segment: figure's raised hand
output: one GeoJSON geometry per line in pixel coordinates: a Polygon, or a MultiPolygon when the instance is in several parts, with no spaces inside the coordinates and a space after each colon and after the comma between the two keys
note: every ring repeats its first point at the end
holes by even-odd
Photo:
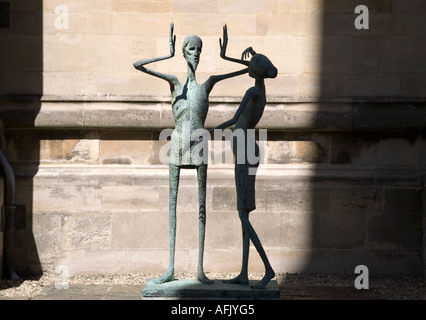
{"type": "Polygon", "coordinates": [[[244,50],[242,54],[242,58],[241,59],[243,60],[250,57],[250,53],[253,57],[256,53],[253,49],[252,47],[248,47],[248,48],[244,50]]]}
{"type": "Polygon", "coordinates": [[[226,54],[226,50],[228,42],[228,37],[227,28],[226,24],[223,28],[223,42],[222,44],[222,39],[219,39],[220,49],[221,49],[220,54],[221,57],[224,58],[226,54]]]}
{"type": "Polygon", "coordinates": [[[170,55],[172,58],[175,54],[175,51],[176,35],[173,35],[174,27],[173,21],[170,25],[170,41],[169,39],[170,45],[170,55]]]}

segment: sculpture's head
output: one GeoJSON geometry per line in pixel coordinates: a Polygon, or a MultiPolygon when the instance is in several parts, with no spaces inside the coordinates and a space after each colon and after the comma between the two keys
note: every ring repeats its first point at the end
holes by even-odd
{"type": "Polygon", "coordinates": [[[256,54],[251,58],[249,68],[249,76],[250,76],[254,78],[275,78],[277,75],[278,71],[277,69],[267,57],[261,54],[256,54]]]}
{"type": "Polygon", "coordinates": [[[198,36],[194,35],[190,35],[185,38],[183,42],[182,49],[184,58],[186,59],[187,63],[191,65],[194,71],[196,70],[200,59],[200,55],[202,50],[202,41],[198,36]]]}

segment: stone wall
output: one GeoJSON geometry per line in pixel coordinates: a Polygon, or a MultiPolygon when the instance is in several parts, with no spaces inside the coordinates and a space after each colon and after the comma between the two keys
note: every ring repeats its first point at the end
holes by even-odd
{"type": "MultiPolygon", "coordinates": [[[[161,130],[174,127],[167,84],[134,70],[132,63],[138,59],[166,55],[168,51],[169,22],[174,22],[177,39],[175,58],[152,65],[153,69],[175,74],[184,80],[186,67],[179,50],[185,35],[196,33],[204,40],[197,80],[202,83],[209,75],[239,70],[239,66],[220,59],[218,39],[222,36],[222,26],[227,23],[229,35],[228,54],[237,58],[248,45],[268,56],[279,70],[278,78],[267,80],[267,105],[258,129],[267,129],[266,152],[257,177],[257,210],[251,214],[251,220],[277,272],[353,273],[356,265],[366,265],[372,274],[422,275],[425,269],[424,180],[426,170],[425,103],[426,69],[425,6],[422,1],[382,0],[363,1],[370,11],[370,30],[357,30],[354,26],[356,1],[306,0],[233,1],[227,0],[202,1],[178,0],[146,1],[142,0],[40,1],[10,2],[10,27],[1,29],[0,71],[0,114],[5,130],[5,152],[17,174],[17,203],[27,205],[27,231],[17,231],[18,269],[22,272],[52,271],[61,263],[73,273],[124,272],[164,272],[168,262],[168,168],[158,157],[166,142],[158,140],[161,130]],[[69,28],[58,29],[56,7],[64,4],[68,11],[69,28]]],[[[206,252],[205,269],[212,272],[238,271],[241,263],[241,230],[236,210],[233,165],[213,162],[208,170],[206,252]]],[[[197,260],[197,193],[195,171],[183,169],[178,202],[177,271],[195,271],[197,260]]],[[[218,83],[212,92],[206,126],[210,128],[232,117],[244,93],[254,80],[245,75],[218,83]]],[[[253,247],[249,271],[263,271],[261,261],[253,247]]]]}

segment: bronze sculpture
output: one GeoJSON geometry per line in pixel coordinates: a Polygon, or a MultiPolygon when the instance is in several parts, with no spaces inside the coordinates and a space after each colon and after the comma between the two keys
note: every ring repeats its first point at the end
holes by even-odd
{"type": "MultiPolygon", "coordinates": [[[[197,279],[203,283],[210,284],[214,282],[207,278],[203,269],[204,246],[206,217],[206,211],[205,207],[206,195],[207,164],[202,154],[196,154],[200,149],[200,144],[206,143],[205,139],[193,139],[193,133],[203,129],[209,106],[209,95],[215,84],[222,80],[247,73],[249,68],[227,74],[210,76],[202,85],[197,83],[195,73],[199,63],[202,49],[202,41],[198,36],[192,35],[185,38],[182,48],[183,55],[187,63],[187,78],[185,83],[181,84],[176,76],[162,73],[146,68],[147,64],[174,57],[176,37],[173,33],[174,26],[171,22],[170,29],[170,54],[163,57],[139,60],[133,64],[135,68],[143,72],[167,81],[169,83],[172,99],[172,111],[176,125],[172,134],[170,146],[169,177],[169,235],[170,255],[169,266],[166,272],[154,282],[159,284],[174,280],[174,268],[176,233],[176,209],[180,170],[188,168],[197,170],[199,197],[199,249],[197,275],[197,279]]],[[[227,31],[225,25],[223,44],[220,40],[221,57],[227,60],[243,63],[239,60],[226,57],[227,37],[227,31]]],[[[205,146],[200,152],[206,151],[205,146]]]]}
{"type": "Polygon", "coordinates": [[[249,220],[249,213],[255,209],[255,176],[259,161],[254,162],[249,159],[248,154],[249,148],[255,148],[254,153],[259,155],[259,146],[255,143],[249,143],[248,134],[248,130],[254,130],[257,124],[262,117],[266,102],[265,78],[275,78],[277,75],[277,70],[266,56],[257,53],[250,47],[243,52],[242,56],[242,60],[247,56],[252,55],[249,65],[249,75],[255,79],[255,85],[247,90],[243,99],[233,118],[223,123],[210,131],[235,125],[234,132],[237,130],[242,130],[245,138],[243,142],[237,140],[233,134],[232,149],[236,160],[235,169],[235,178],[237,194],[237,208],[242,225],[243,243],[243,251],[242,268],[240,273],[236,278],[223,281],[228,283],[249,284],[248,273],[249,241],[252,241],[262,260],[265,266],[265,275],[253,288],[262,290],[275,275],[260,241],[252,225],[249,220]],[[236,161],[241,159],[244,161],[236,161]]]}

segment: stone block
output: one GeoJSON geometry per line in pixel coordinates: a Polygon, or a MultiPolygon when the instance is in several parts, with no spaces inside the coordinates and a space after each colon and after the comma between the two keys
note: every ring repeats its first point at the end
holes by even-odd
{"type": "MultiPolygon", "coordinates": [[[[293,97],[297,95],[298,89],[298,76],[295,72],[294,74],[278,74],[277,78],[275,79],[266,80],[266,85],[268,92],[272,92],[276,95],[286,96],[289,97],[293,97]]],[[[261,121],[265,122],[266,126],[269,123],[263,120],[266,115],[264,111],[261,121]]],[[[265,109],[265,111],[268,111],[268,103],[265,109]]],[[[280,61],[276,61],[279,65],[280,61]]]]}
{"type": "Polygon", "coordinates": [[[64,165],[60,169],[56,168],[56,174],[54,169],[49,170],[44,167],[45,177],[42,175],[34,181],[40,181],[39,185],[50,185],[57,184],[65,186],[75,185],[88,186],[115,186],[119,185],[124,186],[131,186],[133,183],[133,178],[131,174],[129,174],[129,170],[124,167],[115,167],[114,170],[105,166],[99,167],[92,167],[82,175],[79,166],[69,166],[64,165]],[[50,170],[52,173],[48,174],[50,170]]]}
{"type": "Polygon", "coordinates": [[[99,146],[100,142],[99,139],[81,139],[77,140],[67,140],[63,141],[63,158],[71,162],[89,162],[93,163],[98,161],[99,157],[99,146]]]}
{"type": "MultiPolygon", "coordinates": [[[[2,34],[0,41],[0,45],[4,48],[10,48],[13,50],[3,50],[0,54],[1,61],[0,64],[0,69],[3,72],[7,71],[6,75],[10,76],[12,74],[16,75],[21,72],[41,72],[43,67],[41,62],[43,58],[41,54],[44,45],[41,43],[39,35],[27,34],[2,34]],[[30,60],[26,55],[29,51],[34,53],[30,60]]],[[[15,87],[19,89],[19,86],[15,87]]]]}
{"type": "Polygon", "coordinates": [[[116,36],[97,34],[85,35],[85,41],[84,46],[86,47],[84,59],[83,63],[85,72],[95,72],[99,73],[112,72],[134,72],[136,71],[133,66],[134,59],[132,55],[132,46],[133,44],[132,37],[127,35],[116,35],[116,36]],[[97,49],[95,50],[88,50],[89,46],[97,49]]]}
{"type": "Polygon", "coordinates": [[[392,8],[394,12],[416,12],[414,13],[426,12],[426,8],[425,3],[421,0],[414,0],[409,2],[402,0],[393,0],[392,3],[392,8]]]}
{"type": "Polygon", "coordinates": [[[268,141],[267,148],[268,163],[275,164],[302,163],[320,163],[324,157],[324,152],[319,144],[313,141],[268,141]]]}
{"type": "Polygon", "coordinates": [[[403,138],[398,138],[392,139],[393,138],[380,141],[376,147],[376,153],[375,158],[377,164],[400,165],[418,165],[418,150],[417,143],[407,140],[403,138]],[[399,152],[395,152],[396,149],[399,152]]]}
{"type": "Polygon", "coordinates": [[[112,34],[113,28],[113,14],[106,12],[68,13],[68,28],[58,28],[56,26],[59,15],[53,12],[45,12],[43,15],[43,33],[49,35],[59,34],[64,35],[89,34],[104,35],[108,35],[112,34]]]}
{"type": "MultiPolygon", "coordinates": [[[[324,0],[320,1],[310,0],[309,3],[311,7],[315,3],[317,3],[316,6],[321,7],[322,6],[323,13],[329,14],[332,13],[340,13],[338,14],[347,13],[354,13],[354,8],[360,4],[357,0],[342,1],[334,0],[324,0]]],[[[392,0],[365,0],[362,4],[367,6],[370,12],[377,12],[381,13],[392,12],[392,0]]]]}
{"type": "Polygon", "coordinates": [[[113,30],[114,34],[142,35],[151,36],[152,34],[152,30],[156,30],[156,35],[162,35],[167,36],[169,33],[170,24],[173,20],[171,13],[160,13],[154,14],[146,12],[117,12],[113,17],[113,30]]]}
{"type": "Polygon", "coordinates": [[[253,36],[257,35],[257,26],[256,21],[257,17],[253,14],[233,14],[228,17],[228,25],[227,23],[228,28],[229,36],[231,36],[231,30],[233,35],[248,36],[253,36]]]}
{"type": "Polygon", "coordinates": [[[303,13],[295,14],[272,14],[268,13],[266,14],[257,14],[256,17],[257,35],[262,36],[268,35],[269,36],[285,35],[298,36],[318,36],[322,21],[322,16],[318,14],[301,14],[303,13]]]}
{"type": "MultiPolygon", "coordinates": [[[[156,249],[154,250],[129,250],[124,253],[124,273],[145,273],[162,274],[167,270],[169,259],[169,249],[156,249]]],[[[175,261],[175,274],[182,272],[196,272],[196,265],[193,269],[189,267],[190,253],[186,250],[180,250],[177,247],[175,261]]]]}
{"type": "Polygon", "coordinates": [[[237,205],[236,198],[236,192],[235,187],[214,187],[213,190],[213,210],[224,211],[231,211],[236,210],[237,205]]]}
{"type": "Polygon", "coordinates": [[[37,11],[41,9],[41,4],[37,2],[35,2],[31,0],[22,0],[18,2],[10,2],[10,9],[13,11],[37,11]]]}
{"type": "Polygon", "coordinates": [[[100,143],[100,161],[104,164],[144,164],[149,163],[149,159],[151,156],[151,150],[153,142],[146,136],[148,135],[143,133],[138,135],[133,135],[134,140],[120,139],[121,140],[102,139],[100,143]]]}
{"type": "Polygon", "coordinates": [[[363,213],[349,213],[345,211],[337,213],[328,213],[320,217],[321,224],[320,231],[320,245],[324,248],[352,248],[361,247],[365,245],[367,240],[367,216],[363,213]]]}
{"type": "Polygon", "coordinates": [[[41,141],[40,142],[40,160],[41,162],[46,161],[54,161],[63,160],[63,141],[61,140],[43,140],[41,141]]]}
{"type": "Polygon", "coordinates": [[[391,213],[387,213],[375,215],[370,217],[368,223],[368,242],[371,247],[376,249],[391,250],[401,249],[405,250],[418,251],[422,246],[423,237],[422,222],[422,215],[419,213],[407,213],[405,214],[391,213]]]}
{"type": "Polygon", "coordinates": [[[124,273],[125,271],[124,267],[125,263],[125,251],[121,250],[110,250],[106,251],[96,250],[87,250],[84,249],[80,250],[64,250],[60,259],[58,259],[58,264],[66,266],[70,275],[77,274],[99,274],[101,271],[106,274],[111,273],[124,273]]]}
{"type": "Polygon", "coordinates": [[[133,36],[132,37],[132,55],[135,57],[133,62],[137,61],[139,59],[147,58],[151,57],[155,57],[157,53],[157,37],[154,35],[135,35],[133,36]]]}
{"type": "Polygon", "coordinates": [[[96,103],[85,103],[84,122],[85,126],[97,128],[140,128],[141,126],[145,127],[160,127],[161,111],[161,104],[150,105],[143,108],[136,106],[132,103],[123,103],[125,102],[111,104],[98,102],[96,103]]]}
{"type": "MultiPolygon", "coordinates": [[[[91,1],[83,2],[76,0],[70,0],[65,3],[70,13],[73,12],[109,12],[111,9],[110,5],[110,1],[96,0],[91,1]]],[[[59,5],[64,5],[64,3],[59,0],[43,0],[43,12],[54,12],[56,7],[59,5]]]]}
{"type": "Polygon", "coordinates": [[[362,97],[363,96],[398,96],[400,91],[400,77],[396,75],[384,74],[354,74],[344,78],[345,83],[343,88],[342,95],[347,97],[354,96],[362,97]]]}
{"type": "MultiPolygon", "coordinates": [[[[419,128],[424,128],[424,117],[422,108],[418,105],[410,103],[408,108],[406,104],[389,104],[386,108],[386,112],[384,112],[383,106],[377,103],[352,103],[352,115],[353,127],[358,129],[379,128],[382,132],[396,129],[400,130],[409,126],[413,130],[419,128]]],[[[400,136],[407,136],[409,141],[412,139],[413,135],[406,133],[400,136]]],[[[392,137],[392,135],[381,134],[383,135],[375,135],[381,137],[392,137]]]]}
{"type": "Polygon", "coordinates": [[[331,213],[346,215],[361,213],[371,213],[373,214],[382,212],[383,208],[382,200],[383,198],[382,190],[373,186],[364,186],[360,187],[342,187],[333,189],[329,192],[330,198],[330,205],[329,209],[331,213]]]}
{"type": "Polygon", "coordinates": [[[421,189],[417,188],[396,188],[386,187],[384,191],[384,213],[405,214],[411,214],[418,213],[422,211],[422,196],[421,189]]]}
{"type": "Polygon", "coordinates": [[[420,74],[426,72],[426,68],[423,57],[426,53],[426,40],[418,37],[387,37],[382,39],[381,67],[382,73],[386,74],[389,73],[399,73],[406,74],[411,73],[420,74]],[[392,55],[388,54],[392,51],[392,55]]]}
{"type": "Polygon", "coordinates": [[[310,248],[317,242],[316,237],[315,225],[314,220],[316,219],[313,213],[307,212],[301,212],[277,211],[273,212],[269,211],[265,211],[257,209],[250,214],[250,220],[262,244],[267,251],[270,248],[280,248],[284,250],[289,249],[306,249],[310,248]]]}
{"type": "Polygon", "coordinates": [[[426,95],[426,94],[423,89],[425,88],[426,84],[426,75],[425,73],[421,73],[419,74],[402,74],[401,77],[401,96],[412,97],[425,97],[426,95]]]}
{"type": "Polygon", "coordinates": [[[287,189],[256,189],[256,197],[257,207],[270,212],[312,212],[313,208],[313,196],[311,192],[306,190],[295,190],[285,188],[287,189]]]}
{"type": "Polygon", "coordinates": [[[14,163],[25,162],[29,163],[33,162],[38,162],[40,157],[39,152],[40,152],[39,147],[40,143],[37,136],[26,131],[21,131],[17,133],[10,136],[6,136],[6,147],[4,150],[5,155],[10,163],[14,163]],[[21,146],[28,146],[24,147],[21,146]]]}
{"type": "Polygon", "coordinates": [[[54,265],[61,256],[63,245],[63,236],[60,231],[62,228],[62,219],[63,215],[59,213],[51,213],[47,214],[33,214],[32,219],[32,232],[36,244],[38,257],[39,261],[42,261],[43,265],[54,265]]]}
{"type": "Polygon", "coordinates": [[[268,12],[270,8],[269,1],[261,1],[249,0],[245,2],[230,0],[219,0],[219,12],[228,13],[257,13],[268,12]]]}
{"type": "MultiPolygon", "coordinates": [[[[241,223],[236,208],[228,211],[207,211],[206,234],[206,239],[205,244],[206,250],[223,250],[227,249],[231,250],[236,249],[241,249],[242,245],[242,236],[241,223]]],[[[198,238],[197,231],[194,235],[198,238]]],[[[196,225],[195,224],[192,220],[192,225],[196,225]]],[[[194,243],[198,243],[198,241],[194,241],[194,243]]]]}
{"type": "Polygon", "coordinates": [[[55,35],[45,35],[43,38],[43,70],[46,72],[78,72],[82,73],[85,72],[84,65],[87,50],[86,43],[86,35],[78,34],[69,34],[65,35],[57,34],[55,35]]]}
{"type": "Polygon", "coordinates": [[[426,17],[426,12],[417,12],[413,13],[407,13],[403,15],[404,19],[406,34],[410,36],[417,36],[421,37],[423,33],[422,31],[425,30],[426,26],[426,22],[425,15],[426,17]]]}
{"type": "Polygon", "coordinates": [[[348,55],[346,63],[351,67],[349,71],[352,74],[369,74],[380,73],[381,45],[381,38],[377,37],[356,37],[351,39],[352,41],[352,48],[351,53],[347,52],[344,53],[348,55]]]}
{"type": "Polygon", "coordinates": [[[63,219],[63,225],[62,229],[63,235],[63,250],[80,250],[84,249],[93,250],[108,250],[111,248],[112,226],[112,215],[107,213],[97,212],[86,212],[82,213],[65,215],[63,219]]]}
{"type": "Polygon", "coordinates": [[[101,210],[101,186],[82,186],[78,185],[64,186],[56,185],[58,186],[41,186],[33,190],[33,213],[58,212],[64,212],[88,210],[93,211],[101,210]]]}
{"type": "Polygon", "coordinates": [[[306,0],[299,0],[287,1],[277,0],[274,0],[270,1],[270,12],[273,13],[306,13],[307,11],[307,7],[308,1],[306,0]]]}
{"type": "Polygon", "coordinates": [[[355,134],[339,133],[332,133],[331,138],[331,164],[347,164],[351,163],[358,164],[370,164],[374,163],[374,145],[365,140],[362,136],[358,136],[355,134]]]}
{"type": "MultiPolygon", "coordinates": [[[[325,15],[323,20],[324,28],[324,33],[328,36],[333,36],[337,35],[342,36],[351,36],[355,37],[368,36],[405,36],[405,28],[404,21],[401,15],[389,13],[380,13],[376,14],[370,12],[369,17],[369,23],[370,21],[369,29],[358,30],[354,25],[354,21],[357,16],[356,14],[329,14],[325,15]]],[[[356,6],[352,7],[354,11],[356,6]]]]}
{"type": "MultiPolygon", "coordinates": [[[[196,34],[206,36],[216,36],[221,37],[223,33],[222,27],[228,22],[228,16],[222,13],[218,14],[202,13],[181,13],[181,20],[179,32],[180,34],[185,35],[196,34]]],[[[200,57],[203,59],[203,56],[200,57]]]]}
{"type": "Polygon", "coordinates": [[[312,141],[291,141],[291,148],[293,151],[293,157],[292,161],[298,163],[317,163],[321,162],[321,158],[323,157],[323,151],[320,146],[316,142],[312,141]]]}
{"type": "MultiPolygon", "coordinates": [[[[112,225],[111,248],[116,250],[135,249],[147,249],[152,250],[165,249],[169,249],[168,226],[168,211],[156,212],[140,211],[142,212],[129,212],[115,212],[112,216],[112,225]]],[[[181,226],[179,220],[179,228],[181,226]]]]}
{"type": "Polygon", "coordinates": [[[70,102],[65,103],[43,102],[39,111],[33,123],[36,127],[57,128],[70,128],[81,127],[83,124],[83,104],[70,102]]]}
{"type": "Polygon", "coordinates": [[[200,4],[199,1],[193,0],[171,0],[171,11],[175,13],[187,13],[185,12],[194,13],[202,12],[217,13],[218,11],[218,0],[214,0],[203,2],[205,3],[200,4]]]}
{"type": "Polygon", "coordinates": [[[111,0],[111,10],[114,12],[140,12],[147,13],[145,12],[157,13],[170,12],[171,8],[170,4],[170,0],[150,1],[152,0],[111,0]]]}
{"type": "Polygon", "coordinates": [[[144,186],[102,186],[102,209],[108,211],[129,211],[127,212],[136,211],[141,211],[158,212],[159,208],[160,193],[164,191],[159,188],[155,188],[144,186]]]}

